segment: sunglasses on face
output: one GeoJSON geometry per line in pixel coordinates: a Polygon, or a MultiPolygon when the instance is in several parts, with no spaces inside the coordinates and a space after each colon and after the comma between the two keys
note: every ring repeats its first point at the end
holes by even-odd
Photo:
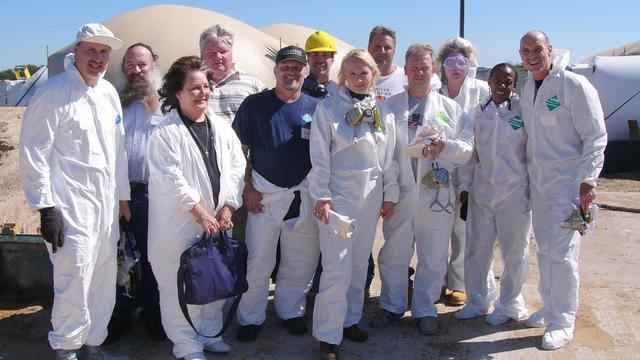
{"type": "Polygon", "coordinates": [[[465,57],[449,57],[451,58],[446,58],[443,64],[446,69],[461,68],[468,68],[469,64],[469,60],[465,57]]]}

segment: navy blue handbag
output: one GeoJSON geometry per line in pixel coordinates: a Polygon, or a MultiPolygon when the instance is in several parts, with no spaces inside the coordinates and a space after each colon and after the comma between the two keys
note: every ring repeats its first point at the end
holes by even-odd
{"type": "Polygon", "coordinates": [[[180,265],[177,276],[178,298],[180,307],[186,319],[196,333],[202,336],[211,338],[219,336],[227,329],[236,311],[242,295],[249,287],[246,279],[248,251],[246,245],[233,239],[225,232],[219,232],[207,237],[204,232],[199,241],[184,251],[181,255],[180,265]],[[215,301],[234,297],[234,302],[225,318],[223,327],[218,334],[211,336],[201,334],[196,330],[188,313],[187,304],[198,305],[208,304],[215,301]]]}

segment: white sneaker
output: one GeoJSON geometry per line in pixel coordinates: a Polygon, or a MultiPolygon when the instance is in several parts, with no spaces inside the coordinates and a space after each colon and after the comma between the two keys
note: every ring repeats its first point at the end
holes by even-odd
{"type": "Polygon", "coordinates": [[[464,308],[454,313],[454,315],[457,319],[462,320],[466,320],[475,318],[481,316],[486,315],[488,311],[484,310],[482,310],[474,306],[470,305],[465,305],[464,308]]]}
{"type": "Polygon", "coordinates": [[[530,315],[526,322],[527,327],[537,328],[541,328],[545,327],[549,324],[548,323],[545,317],[545,314],[542,309],[539,310],[530,315]]]}
{"type": "Polygon", "coordinates": [[[182,358],[185,360],[207,360],[203,352],[195,352],[197,353],[192,353],[187,355],[182,358]]]}
{"type": "Polygon", "coordinates": [[[231,349],[230,345],[223,340],[221,338],[219,341],[211,342],[207,344],[204,345],[204,350],[207,351],[217,353],[225,353],[230,351],[231,349]]]}
{"type": "Polygon", "coordinates": [[[563,347],[569,343],[572,339],[573,335],[573,327],[569,327],[569,328],[549,329],[546,330],[543,336],[541,344],[542,348],[546,350],[554,350],[559,349],[563,347]]]}
{"type": "Polygon", "coordinates": [[[494,311],[494,312],[490,314],[485,318],[485,322],[491,325],[497,326],[505,323],[511,320],[512,319],[508,316],[494,311]]]}
{"type": "Polygon", "coordinates": [[[77,350],[70,350],[58,349],[54,351],[55,353],[55,359],[58,360],[76,360],[78,359],[77,354],[77,350]]]}
{"type": "Polygon", "coordinates": [[[489,324],[494,326],[503,324],[511,320],[519,321],[524,320],[528,316],[528,312],[526,308],[523,308],[515,312],[513,311],[508,311],[503,308],[497,308],[490,314],[485,318],[485,322],[489,324]]]}

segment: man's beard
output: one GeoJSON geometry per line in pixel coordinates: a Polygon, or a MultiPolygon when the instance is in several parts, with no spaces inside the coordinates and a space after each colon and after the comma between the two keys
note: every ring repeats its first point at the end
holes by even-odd
{"type": "Polygon", "coordinates": [[[289,91],[295,91],[301,88],[302,82],[302,80],[298,79],[294,79],[290,80],[284,80],[283,83],[283,88],[289,91]]]}
{"type": "Polygon", "coordinates": [[[137,77],[142,77],[142,81],[140,81],[133,75],[128,77],[126,85],[120,92],[120,100],[123,109],[127,107],[136,101],[142,101],[149,95],[157,96],[157,89],[159,88],[161,80],[161,75],[158,69],[154,68],[149,74],[142,74],[137,77]]]}

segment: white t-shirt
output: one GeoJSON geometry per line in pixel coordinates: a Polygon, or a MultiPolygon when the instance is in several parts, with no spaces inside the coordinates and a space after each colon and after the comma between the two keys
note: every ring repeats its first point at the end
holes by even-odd
{"type": "Polygon", "coordinates": [[[381,76],[378,80],[376,86],[376,97],[381,100],[384,100],[389,97],[399,93],[403,92],[406,84],[407,86],[407,77],[405,76],[404,69],[400,67],[396,67],[395,71],[389,75],[385,76],[381,76]]]}

